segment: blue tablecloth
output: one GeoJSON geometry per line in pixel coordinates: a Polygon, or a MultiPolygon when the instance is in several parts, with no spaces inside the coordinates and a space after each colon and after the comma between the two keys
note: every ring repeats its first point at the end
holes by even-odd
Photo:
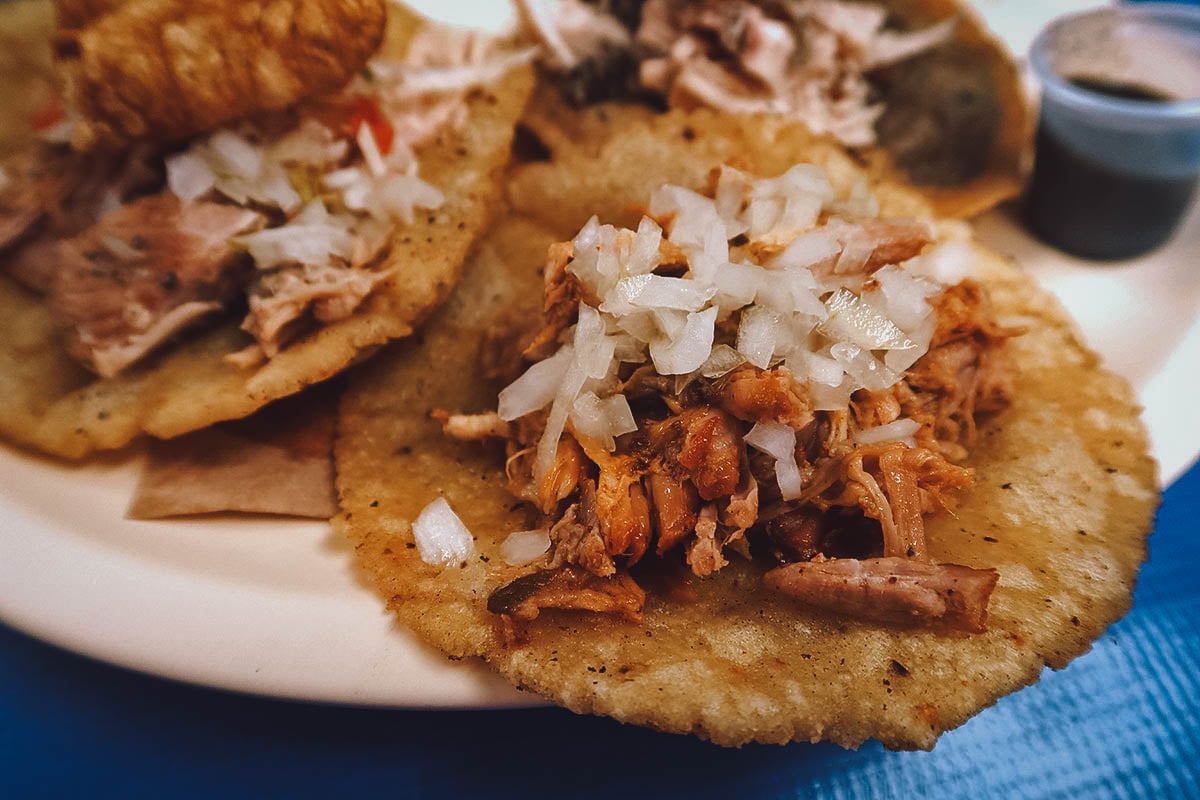
{"type": "Polygon", "coordinates": [[[1032,797],[1200,797],[1200,551],[1196,520],[1200,513],[1200,467],[1195,467],[1167,491],[1131,613],[1098,641],[1091,652],[945,735],[931,753],[890,753],[873,744],[851,753],[829,745],[752,746],[733,750],[549,708],[515,711],[405,711],[350,709],[269,700],[186,686],[113,668],[57,649],[0,626],[0,798],[49,797],[249,798],[365,795],[483,797],[738,797],[867,796],[939,798],[1032,797]]]}

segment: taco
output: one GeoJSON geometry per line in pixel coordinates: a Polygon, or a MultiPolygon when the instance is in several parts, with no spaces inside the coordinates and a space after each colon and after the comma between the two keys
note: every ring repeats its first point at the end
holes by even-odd
{"type": "Polygon", "coordinates": [[[528,53],[482,36],[429,24],[398,6],[389,9],[375,0],[286,4],[136,0],[122,3],[61,3],[54,47],[69,102],[40,115],[40,141],[0,164],[0,262],[13,280],[0,280],[3,341],[0,350],[0,435],[22,445],[70,459],[123,446],[141,434],[169,438],[253,411],[340,372],[392,339],[405,336],[451,289],[473,244],[491,219],[515,124],[532,87],[528,53]]]}
{"type": "MultiPolygon", "coordinates": [[[[940,216],[971,217],[1019,193],[1025,157],[1031,148],[1032,118],[1016,64],[966,4],[945,0],[783,0],[611,2],[607,0],[561,0],[555,3],[519,2],[524,30],[542,46],[543,85],[524,123],[554,160],[605,147],[610,139],[624,137],[624,126],[646,115],[665,116],[667,123],[705,137],[710,117],[694,117],[698,109],[801,123],[810,133],[852,153],[876,181],[904,182],[917,187],[940,216]]],[[[516,180],[537,187],[541,178],[536,164],[516,180]]],[[[799,149],[786,155],[791,164],[807,158],[799,149]]],[[[544,208],[553,211],[559,196],[546,197],[544,208]]]]}
{"type": "Polygon", "coordinates": [[[512,682],[573,710],[706,738],[720,744],[828,740],[851,748],[872,737],[892,748],[924,748],[1002,695],[1036,681],[1044,666],[1063,667],[1127,610],[1157,500],[1155,467],[1130,389],[1080,344],[1060,306],[1014,266],[974,244],[962,223],[933,223],[905,190],[875,197],[845,162],[831,172],[806,164],[765,180],[724,167],[704,195],[668,185],[653,195],[637,228],[620,230],[591,219],[570,243],[537,221],[511,214],[493,231],[465,280],[419,342],[403,345],[354,374],[341,406],[335,451],[341,512],[334,525],[354,543],[357,563],[400,620],[453,658],[481,657],[512,682]],[[521,323],[542,308],[543,324],[531,332],[521,323]]]}

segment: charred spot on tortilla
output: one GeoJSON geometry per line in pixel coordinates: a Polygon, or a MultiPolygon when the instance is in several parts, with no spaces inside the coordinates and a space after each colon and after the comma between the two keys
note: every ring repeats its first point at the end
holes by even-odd
{"type": "MultiPolygon", "coordinates": [[[[466,254],[490,218],[514,125],[532,87],[527,55],[501,40],[437,26],[395,6],[382,50],[348,47],[327,77],[306,84],[300,62],[280,65],[264,50],[264,69],[227,109],[244,118],[178,143],[202,114],[172,130],[134,121],[124,111],[154,114],[173,91],[211,100],[208,92],[236,91],[245,75],[235,69],[206,87],[172,87],[161,63],[142,76],[149,83],[121,98],[132,105],[114,117],[57,102],[41,120],[37,143],[0,163],[0,265],[34,294],[5,285],[0,293],[8,325],[23,317],[22,335],[5,338],[6,401],[0,419],[5,436],[35,449],[70,457],[122,446],[141,433],[169,437],[250,413],[268,402],[330,377],[410,330],[453,286],[466,254]],[[131,135],[154,134],[102,157],[73,150],[79,130],[103,130],[106,143],[131,135]],[[328,83],[339,71],[353,71],[350,81],[330,94],[328,83]],[[118,118],[132,125],[122,133],[110,124],[118,118]],[[274,110],[286,87],[287,109],[274,110]],[[241,311],[241,328],[227,320],[241,311]]],[[[98,15],[94,3],[59,10],[79,23],[81,36],[98,27],[178,18],[182,38],[230,13],[238,19],[222,43],[235,50],[258,35],[316,37],[309,44],[323,53],[341,28],[374,17],[375,0],[337,0],[310,6],[212,3],[190,5],[144,0],[98,15]],[[259,11],[288,30],[243,29],[259,11]],[[340,25],[318,24],[333,13],[340,25]]],[[[296,41],[291,55],[312,67],[322,60],[296,41]]],[[[366,41],[379,40],[372,23],[355,34],[366,41]]]]}

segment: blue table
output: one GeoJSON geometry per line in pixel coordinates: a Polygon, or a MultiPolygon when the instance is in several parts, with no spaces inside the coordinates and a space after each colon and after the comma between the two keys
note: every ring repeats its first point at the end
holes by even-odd
{"type": "Polygon", "coordinates": [[[1131,613],[1097,642],[1092,652],[945,735],[932,753],[890,753],[873,744],[851,753],[830,745],[749,746],[737,751],[548,708],[516,711],[393,711],[329,707],[260,699],[187,686],[114,668],[65,652],[0,626],[0,797],[247,798],[366,795],[480,797],[712,797],[889,796],[930,798],[1025,797],[1200,797],[1200,540],[1200,467],[1194,467],[1167,491],[1131,613]]]}

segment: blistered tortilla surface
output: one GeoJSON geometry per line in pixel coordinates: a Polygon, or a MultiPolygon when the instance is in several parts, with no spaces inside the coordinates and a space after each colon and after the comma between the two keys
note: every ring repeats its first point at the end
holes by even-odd
{"type": "Polygon", "coordinates": [[[987,283],[1003,323],[1026,327],[1028,333],[1012,341],[1021,369],[1012,407],[984,424],[971,462],[977,479],[955,515],[932,518],[927,535],[933,560],[998,569],[1001,578],[990,605],[989,632],[974,636],[882,627],[813,613],[761,587],[762,566],[737,559],[710,579],[692,581],[696,601],[680,603],[652,593],[642,625],[579,613],[546,611],[529,626],[529,644],[507,646],[485,604],[489,592],[528,570],[506,565],[498,548],[510,532],[527,528],[527,520],[505,486],[502,449],[447,441],[428,413],[436,407],[476,412],[494,407],[498,386],[479,379],[479,343],[488,325],[536,313],[540,286],[537,269],[554,234],[541,224],[510,216],[491,232],[460,287],[417,340],[401,343],[353,375],[341,408],[335,450],[341,511],[335,527],[353,542],[360,572],[402,622],[452,658],[480,656],[515,684],[571,709],[674,732],[695,734],[721,744],[828,740],[851,748],[872,737],[893,748],[930,748],[942,732],[955,727],[1003,695],[1036,681],[1044,665],[1061,668],[1126,612],[1157,502],[1154,465],[1132,393],[1124,381],[1100,369],[1056,301],[1005,260],[980,250],[975,254],[975,273],[987,283]],[[443,569],[421,561],[409,525],[427,502],[444,495],[475,536],[475,551],[466,561],[443,569]]]}
{"type": "Polygon", "coordinates": [[[469,96],[466,122],[457,130],[445,130],[418,152],[422,178],[443,191],[446,203],[436,211],[418,215],[412,224],[398,228],[383,268],[392,276],[354,315],[304,336],[258,369],[239,369],[223,359],[251,342],[233,320],[186,341],[112,379],[98,379],[67,357],[44,303],[11,282],[0,278],[0,436],[35,450],[76,459],[98,450],[121,448],[143,433],[168,439],[221,421],[245,417],[266,404],[328,378],[368,356],[384,343],[407,335],[449,291],[459,277],[465,258],[495,212],[501,172],[508,160],[513,127],[528,98],[533,79],[529,69],[517,69],[487,89],[469,96]]]}

